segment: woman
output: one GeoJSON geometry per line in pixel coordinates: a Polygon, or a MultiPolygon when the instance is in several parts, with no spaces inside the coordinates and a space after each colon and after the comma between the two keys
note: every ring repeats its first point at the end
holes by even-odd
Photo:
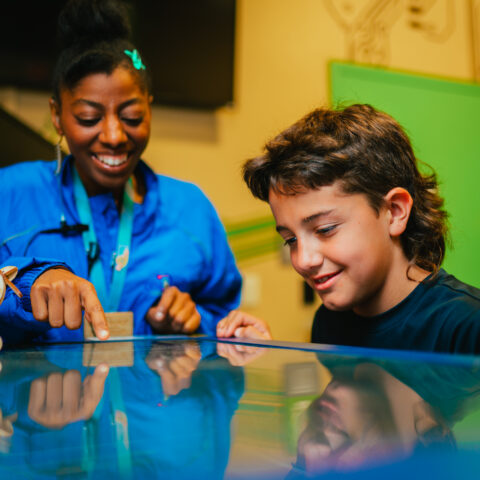
{"type": "Polygon", "coordinates": [[[134,312],[132,332],[137,335],[155,333],[214,333],[217,321],[239,304],[241,279],[217,214],[205,195],[195,185],[155,174],[140,158],[149,141],[152,97],[149,92],[148,70],[134,46],[128,41],[129,27],[123,6],[113,1],[70,0],[59,16],[59,37],[63,45],[54,73],[50,106],[53,123],[59,135],[66,138],[70,154],[55,167],[51,162],[27,162],[0,170],[4,202],[0,230],[4,240],[0,245],[0,264],[16,265],[20,270],[15,283],[23,294],[21,299],[9,292],[0,310],[0,335],[9,343],[33,340],[83,340],[82,311],[99,339],[107,339],[111,332],[103,311],[134,312]]]}

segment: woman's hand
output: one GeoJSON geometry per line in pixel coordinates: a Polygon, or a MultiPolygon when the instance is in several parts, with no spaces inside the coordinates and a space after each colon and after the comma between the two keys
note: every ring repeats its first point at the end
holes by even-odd
{"type": "Polygon", "coordinates": [[[157,305],[149,309],[146,316],[147,321],[152,327],[154,333],[184,333],[188,334],[193,333],[198,329],[201,319],[194,302],[188,293],[182,292],[175,286],[169,286],[164,291],[160,300],[157,305]]]}
{"type": "Polygon", "coordinates": [[[18,412],[8,416],[4,416],[1,407],[0,409],[0,438],[3,437],[10,437],[12,436],[14,432],[13,423],[17,420],[18,416],[18,412]]]}
{"type": "Polygon", "coordinates": [[[228,315],[217,324],[217,337],[230,337],[254,339],[271,340],[272,336],[269,328],[266,322],[244,312],[233,310],[228,315]]]}
{"type": "Polygon", "coordinates": [[[80,371],[70,370],[64,373],[52,373],[44,377],[36,379],[31,383],[28,410],[28,414],[33,421],[48,428],[59,429],[75,421],[90,419],[103,396],[105,381],[109,371],[109,366],[105,364],[99,364],[92,375],[88,375],[82,382],[80,371]]]}
{"type": "Polygon", "coordinates": [[[90,322],[97,337],[102,340],[107,339],[110,335],[104,311],[96,293],[94,286],[88,281],[75,275],[66,269],[55,268],[48,270],[38,277],[31,288],[30,296],[33,316],[37,321],[47,322],[54,328],[65,326],[70,329],[79,329],[82,324],[82,309],[86,321],[90,322]]]}
{"type": "Polygon", "coordinates": [[[184,344],[175,345],[167,351],[163,345],[154,344],[145,361],[151,370],[156,371],[161,378],[163,393],[168,396],[176,395],[183,390],[190,388],[192,373],[196,370],[201,359],[201,351],[196,343],[183,345],[184,344]]]}

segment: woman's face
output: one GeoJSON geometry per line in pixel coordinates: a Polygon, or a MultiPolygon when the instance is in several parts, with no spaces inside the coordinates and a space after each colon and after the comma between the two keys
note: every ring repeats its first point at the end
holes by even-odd
{"type": "Polygon", "coordinates": [[[60,94],[60,105],[52,99],[50,103],[53,122],[58,133],[65,136],[79,174],[89,195],[93,195],[107,191],[120,191],[128,179],[132,174],[148,142],[150,132],[151,114],[151,98],[140,86],[134,73],[124,67],[117,67],[111,74],[97,73],[86,76],[71,90],[63,89],[60,94]]]}

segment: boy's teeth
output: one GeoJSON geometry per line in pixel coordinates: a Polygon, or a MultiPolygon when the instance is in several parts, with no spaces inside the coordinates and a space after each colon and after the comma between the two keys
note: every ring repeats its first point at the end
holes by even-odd
{"type": "Polygon", "coordinates": [[[127,155],[117,156],[102,156],[98,155],[97,158],[103,163],[110,166],[118,166],[126,162],[127,160],[127,155]]]}
{"type": "Polygon", "coordinates": [[[334,276],[334,274],[330,274],[332,275],[329,275],[318,280],[317,279],[317,283],[321,283],[319,284],[326,282],[326,281],[334,276]]]}

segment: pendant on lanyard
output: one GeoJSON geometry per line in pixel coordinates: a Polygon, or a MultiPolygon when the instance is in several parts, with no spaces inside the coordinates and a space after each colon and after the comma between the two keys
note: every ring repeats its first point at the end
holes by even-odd
{"type": "Polygon", "coordinates": [[[116,251],[114,255],[114,265],[112,279],[109,290],[107,286],[101,260],[99,256],[99,248],[95,232],[89,200],[76,168],[73,168],[74,193],[76,205],[81,223],[88,225],[89,229],[82,233],[83,242],[88,258],[92,263],[89,274],[90,280],[94,285],[105,312],[114,312],[118,310],[122,291],[124,286],[130,251],[134,209],[132,180],[130,178],[125,186],[122,205],[116,251]]]}

